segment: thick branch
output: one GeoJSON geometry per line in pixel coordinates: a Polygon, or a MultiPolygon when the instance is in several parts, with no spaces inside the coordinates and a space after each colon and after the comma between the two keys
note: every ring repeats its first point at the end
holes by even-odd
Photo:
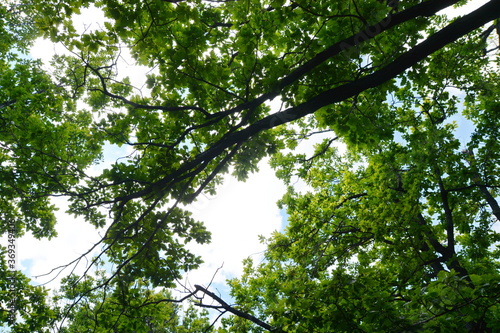
{"type": "Polygon", "coordinates": [[[447,256],[447,251],[445,247],[439,242],[433,234],[428,225],[427,222],[424,217],[421,213],[418,213],[417,218],[417,223],[423,227],[423,231],[429,242],[435,251],[442,255],[443,257],[447,256]]]}
{"type": "Polygon", "coordinates": [[[439,190],[443,207],[446,226],[447,240],[447,251],[450,258],[455,255],[455,247],[454,226],[454,222],[453,217],[452,210],[449,204],[448,192],[445,187],[441,175],[441,173],[438,167],[436,167],[436,174],[438,181],[439,190]]]}
{"type": "Polygon", "coordinates": [[[458,19],[410,50],[404,53],[387,66],[375,72],[350,83],[328,90],[299,105],[266,117],[237,132],[227,134],[207,150],[190,161],[185,163],[178,169],[157,182],[152,186],[124,197],[116,200],[129,200],[150,194],[156,188],[161,188],[169,184],[184,173],[189,171],[205,161],[215,158],[228,148],[237,143],[246,141],[260,132],[288,123],[311,114],[325,106],[343,101],[364,91],[378,86],[394,78],[441,48],[500,16],[500,0],[493,0],[471,13],[458,19]]]}
{"type": "MultiPolygon", "coordinates": [[[[493,215],[500,221],[500,207],[497,201],[489,191],[488,186],[483,183],[480,176],[479,172],[475,171],[473,177],[474,184],[478,187],[485,198],[488,204],[492,210],[493,215]]],[[[469,150],[464,150],[463,153],[469,155],[468,162],[471,167],[475,167],[476,163],[475,157],[473,152],[469,150]]]]}
{"type": "Polygon", "coordinates": [[[500,207],[498,203],[493,196],[489,191],[486,185],[477,183],[477,185],[484,196],[488,204],[492,210],[493,215],[500,221],[500,207]]]}
{"type": "Polygon", "coordinates": [[[10,106],[16,103],[18,101],[16,100],[11,100],[9,101],[5,101],[7,102],[0,103],[0,109],[2,109],[6,107],[10,106]]]}
{"type": "Polygon", "coordinates": [[[267,101],[273,99],[279,95],[285,87],[295,82],[308,73],[329,59],[354,46],[358,45],[371,39],[385,31],[400,24],[404,23],[421,16],[431,16],[435,14],[439,11],[457,3],[459,0],[430,0],[407,9],[395,15],[390,14],[382,20],[370,26],[368,26],[362,31],[332,45],[328,48],[321,52],[280,80],[274,90],[258,97],[253,100],[221,113],[225,114],[229,114],[238,112],[247,109],[253,109],[267,101]]]}
{"type": "Polygon", "coordinates": [[[439,11],[453,5],[459,1],[456,0],[431,0],[419,4],[396,14],[391,14],[382,20],[370,26],[367,26],[364,30],[333,45],[324,51],[319,53],[313,58],[282,79],[277,88],[281,90],[330,58],[337,55],[343,51],[354,46],[371,39],[385,31],[400,24],[404,23],[421,16],[431,16],[435,14],[439,11]]]}

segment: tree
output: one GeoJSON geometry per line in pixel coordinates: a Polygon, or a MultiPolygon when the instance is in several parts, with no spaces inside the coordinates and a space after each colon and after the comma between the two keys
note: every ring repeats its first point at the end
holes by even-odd
{"type": "Polygon", "coordinates": [[[96,277],[87,277],[83,279],[74,275],[68,276],[63,283],[60,294],[56,297],[67,304],[64,308],[59,309],[60,318],[60,327],[58,331],[67,333],[76,332],[168,332],[176,333],[191,332],[207,333],[212,331],[211,325],[206,312],[199,312],[191,305],[185,310],[182,319],[180,315],[181,311],[180,300],[176,300],[166,291],[156,292],[147,285],[141,281],[134,281],[127,285],[119,284],[116,289],[97,288],[100,279],[105,279],[105,275],[102,270],[96,277]],[[64,326],[65,320],[70,325],[64,326]]]}
{"type": "MultiPolygon", "coordinates": [[[[289,183],[294,175],[308,182],[314,190],[305,194],[290,190],[281,203],[290,213],[290,224],[286,232],[269,239],[268,261],[256,268],[250,262],[241,281],[232,281],[234,294],[242,309],[222,307],[252,323],[229,318],[224,329],[242,331],[239,327],[269,328],[256,318],[271,318],[270,329],[286,331],[417,330],[456,324],[458,329],[493,329],[497,318],[495,288],[498,253],[491,249],[498,240],[490,225],[498,217],[496,164],[496,126],[498,62],[494,34],[498,31],[499,1],[494,0],[460,18],[450,19],[438,12],[467,1],[440,0],[395,2],[373,1],[143,1],[90,1],[48,0],[30,4],[25,9],[43,36],[64,44],[72,54],[55,57],[54,86],[67,103],[83,98],[96,118],[88,118],[89,111],[82,112],[87,126],[77,126],[90,146],[78,145],[84,160],[68,163],[70,157],[60,157],[72,172],[44,193],[43,200],[55,195],[68,197],[71,213],[84,216],[93,226],[104,227],[111,216],[101,243],[103,250],[93,263],[105,255],[116,267],[95,289],[141,279],[153,287],[171,287],[184,271],[197,267],[202,260],[184,248],[185,242],[209,242],[209,232],[179,206],[193,201],[202,191],[213,193],[228,170],[243,181],[264,156],[272,155],[279,174],[289,183]],[[85,167],[94,161],[104,143],[130,147],[135,151],[95,177],[86,176],[85,167]],[[142,91],[117,73],[119,58],[126,49],[139,64],[151,68],[142,91]],[[72,16],[91,4],[102,10],[108,19],[101,28],[78,33],[72,23],[72,16]],[[317,131],[335,133],[310,157],[283,153],[317,131]],[[474,122],[474,134],[464,148],[454,136],[452,118],[459,112],[474,122]],[[335,136],[347,145],[348,153],[341,157],[332,147],[335,136]],[[451,86],[466,93],[465,107],[451,90],[451,86]],[[267,102],[279,98],[283,109],[272,111],[267,102]]],[[[50,182],[60,171],[33,180],[35,184],[50,182]]]]}
{"type": "Polygon", "coordinates": [[[57,316],[52,305],[49,301],[48,290],[40,286],[33,286],[30,279],[20,272],[11,270],[5,259],[5,247],[1,246],[0,273],[0,316],[1,328],[9,327],[12,332],[21,333],[37,332],[44,333],[48,332],[57,316]]]}
{"type": "Polygon", "coordinates": [[[98,158],[100,153],[100,143],[87,127],[92,122],[91,113],[75,109],[76,100],[70,99],[42,68],[40,61],[29,59],[27,55],[30,44],[36,36],[37,31],[32,23],[23,13],[24,5],[8,1],[0,4],[0,224],[0,234],[6,236],[7,243],[0,246],[0,320],[2,327],[8,327],[14,332],[47,332],[56,316],[48,299],[48,290],[40,286],[35,286],[28,277],[16,269],[16,239],[29,230],[38,238],[57,236],[55,226],[54,206],[50,201],[50,196],[60,195],[62,189],[78,183],[83,174],[83,170],[98,158]]]}
{"type": "Polygon", "coordinates": [[[0,47],[0,120],[1,124],[0,137],[0,200],[1,230],[4,234],[11,223],[16,224],[16,235],[19,236],[30,230],[38,238],[56,236],[54,212],[55,208],[49,200],[50,196],[64,195],[64,191],[79,182],[85,175],[85,169],[100,158],[102,140],[89,127],[92,122],[91,112],[76,109],[76,96],[68,96],[61,85],[55,82],[42,68],[40,61],[29,59],[26,54],[36,34],[33,30],[32,22],[22,15],[22,6],[13,4],[9,7],[4,5],[0,6],[0,32],[2,36],[0,47]]]}
{"type": "MultiPolygon", "coordinates": [[[[498,163],[498,56],[495,64],[471,51],[485,35],[476,34],[441,49],[403,75],[388,98],[394,105],[387,114],[393,115],[379,130],[391,129],[396,136],[379,140],[374,144],[354,144],[373,138],[360,136],[361,123],[372,107],[373,98],[358,96],[348,104],[335,106],[318,112],[319,128],[326,128],[337,123],[336,115],[351,112],[347,130],[357,125],[355,136],[332,137],[319,144],[312,156],[290,153],[275,153],[272,163],[286,183],[293,184],[300,178],[311,188],[301,194],[291,186],[281,202],[289,215],[289,224],[284,233],[277,233],[267,241],[268,250],[263,263],[257,265],[248,260],[243,278],[231,280],[232,292],[238,304],[246,311],[269,319],[276,331],[295,332],[419,332],[451,331],[466,332],[496,332],[499,328],[499,246],[498,163]],[[464,129],[457,125],[457,113],[474,123],[465,140],[458,137],[464,129]],[[347,153],[341,154],[333,143],[343,137],[348,146],[347,153]],[[452,89],[463,90],[463,100],[452,89]]],[[[235,330],[239,332],[262,331],[258,325],[235,330]]],[[[375,125],[384,124],[374,117],[375,125]]]]}
{"type": "MultiPolygon", "coordinates": [[[[284,233],[277,233],[269,240],[265,263],[257,265],[248,260],[244,277],[231,281],[236,301],[246,310],[272,320],[272,325],[286,332],[417,332],[452,331],[494,332],[498,329],[499,265],[498,254],[499,230],[495,225],[500,217],[497,200],[498,182],[496,174],[496,140],[485,133],[498,133],[497,121],[490,118],[495,111],[482,103],[474,119],[477,127],[463,151],[455,134],[455,125],[451,123],[437,123],[434,118],[442,112],[455,113],[453,103],[444,108],[442,98],[418,101],[422,106],[421,112],[409,112],[411,108],[400,108],[409,118],[396,126],[405,130],[401,139],[381,142],[376,149],[341,156],[329,141],[319,145],[315,156],[277,155],[274,162],[283,178],[289,183],[297,176],[312,187],[307,193],[298,193],[291,187],[281,203],[289,211],[289,225],[284,233]]],[[[438,81],[435,92],[443,91],[446,81],[438,81]]],[[[481,94],[491,95],[481,83],[481,94]]],[[[429,86],[422,82],[420,96],[429,86]]],[[[499,86],[495,83],[491,88],[495,91],[499,86]]]]}

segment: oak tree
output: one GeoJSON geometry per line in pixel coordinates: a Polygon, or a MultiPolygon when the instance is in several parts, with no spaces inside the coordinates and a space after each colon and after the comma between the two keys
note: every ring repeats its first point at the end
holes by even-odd
{"type": "MultiPolygon", "coordinates": [[[[288,332],[415,331],[442,328],[474,331],[497,330],[498,262],[496,222],[500,213],[496,199],[498,186],[498,24],[500,1],[492,0],[462,16],[450,19],[442,11],[474,1],[440,0],[393,2],[377,1],[188,0],[184,1],[47,0],[29,3],[23,9],[41,36],[65,45],[69,53],[55,56],[51,75],[24,72],[10,85],[23,86],[19,95],[4,97],[3,108],[18,117],[30,108],[34,120],[26,123],[8,119],[13,125],[5,140],[9,152],[1,170],[11,170],[11,196],[4,205],[20,202],[20,215],[29,218],[21,227],[50,237],[54,222],[49,197],[64,196],[71,202],[69,212],[106,231],[97,246],[102,251],[91,263],[96,264],[105,256],[114,269],[93,288],[113,288],[139,280],[152,287],[172,288],[185,271],[198,267],[202,259],[187,250],[186,242],[208,243],[211,234],[181,206],[193,202],[201,192],[214,193],[228,171],[243,181],[263,157],[270,156],[279,176],[291,186],[297,178],[306,182],[311,189],[303,193],[291,187],[280,204],[290,214],[287,229],[269,239],[265,262],[258,265],[248,262],[244,276],[231,282],[238,307],[215,298],[220,305],[196,304],[234,314],[219,329],[236,332],[271,330],[288,332]],[[104,144],[129,148],[129,152],[95,177],[85,172],[99,155],[104,144]],[[120,58],[128,51],[137,64],[150,69],[140,89],[119,71],[120,58]],[[90,5],[103,12],[107,20],[97,28],[78,32],[72,19],[90,5]],[[319,132],[332,134],[309,156],[292,153],[298,142],[319,132]],[[454,121],[471,121],[470,138],[460,139],[454,121]],[[333,143],[344,143],[348,152],[340,153],[333,143]],[[272,100],[282,104],[279,110],[269,107],[272,100]],[[54,140],[40,140],[40,134],[53,135],[54,140]],[[87,108],[76,108],[76,101],[85,101],[87,108]],[[14,179],[18,170],[28,171],[14,179]]],[[[216,295],[200,285],[191,294],[216,295]]],[[[1,211],[17,212],[9,206],[1,211]]]]}

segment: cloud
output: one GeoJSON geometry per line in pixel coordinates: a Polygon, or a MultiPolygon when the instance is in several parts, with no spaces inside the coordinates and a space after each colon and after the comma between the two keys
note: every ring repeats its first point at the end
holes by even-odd
{"type": "MultiPolygon", "coordinates": [[[[47,287],[54,287],[58,286],[61,278],[72,272],[81,275],[88,266],[89,262],[85,260],[80,261],[77,265],[71,265],[59,274],[61,268],[75,260],[90,249],[100,238],[96,229],[81,218],[76,218],[63,212],[67,209],[67,202],[62,198],[56,198],[51,201],[60,209],[56,214],[57,220],[56,229],[59,235],[51,240],[43,239],[39,240],[34,238],[30,233],[17,240],[19,268],[37,284],[51,283],[47,287]],[[51,273],[52,269],[56,269],[55,271],[51,273]]],[[[89,260],[98,252],[94,251],[86,257],[89,260]]]]}
{"type": "Polygon", "coordinates": [[[280,230],[282,225],[282,217],[276,203],[281,198],[285,191],[285,185],[275,177],[274,172],[269,166],[266,159],[259,164],[259,172],[251,175],[246,182],[238,182],[232,177],[226,177],[224,185],[220,187],[216,196],[212,198],[202,197],[187,209],[193,212],[194,218],[204,222],[208,230],[212,231],[212,242],[207,245],[191,245],[190,249],[195,253],[202,256],[205,263],[197,270],[188,273],[189,282],[199,284],[208,284],[219,267],[223,266],[215,277],[214,282],[222,283],[228,278],[240,276],[242,272],[242,260],[250,256],[260,258],[266,247],[259,242],[259,235],[269,237],[273,231],[280,230]]]}
{"type": "Polygon", "coordinates": [[[457,8],[452,8],[454,9],[447,8],[438,13],[439,14],[445,14],[450,18],[454,18],[460,16],[466,15],[479,8],[488,2],[486,1],[488,0],[473,0],[475,1],[470,1],[466,4],[457,8]]]}

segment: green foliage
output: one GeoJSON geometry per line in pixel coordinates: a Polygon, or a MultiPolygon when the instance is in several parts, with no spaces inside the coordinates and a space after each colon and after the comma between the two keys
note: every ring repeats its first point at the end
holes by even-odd
{"type": "MultiPolygon", "coordinates": [[[[25,51],[31,41],[27,31],[12,28],[13,22],[17,22],[22,15],[17,13],[14,6],[9,11],[7,7],[0,6],[0,16],[4,15],[0,29],[3,35],[0,56],[0,136],[0,213],[1,218],[0,231],[3,235],[11,223],[15,223],[18,235],[22,235],[26,230],[32,231],[36,238],[56,236],[54,212],[55,208],[49,200],[50,196],[68,194],[83,176],[83,170],[100,157],[101,140],[91,129],[92,117],[88,112],[75,110],[75,100],[70,99],[64,88],[53,81],[49,74],[44,72],[39,61],[28,59],[18,52],[25,51]]],[[[27,20],[19,24],[25,26],[32,23],[27,20]]]]}
{"type": "Polygon", "coordinates": [[[377,109],[377,120],[369,123],[366,111],[362,112],[364,124],[356,124],[354,111],[347,102],[319,112],[321,129],[331,125],[347,146],[347,152],[341,155],[330,138],[318,145],[312,157],[292,153],[275,155],[271,163],[288,185],[302,179],[310,189],[299,194],[292,186],[280,202],[289,215],[287,229],[268,238],[265,261],[258,265],[247,261],[244,276],[231,281],[232,292],[238,304],[271,320],[270,324],[287,332],[397,332],[476,331],[493,332],[497,330],[500,261],[498,255],[500,232],[494,226],[500,216],[496,199],[498,195],[498,152],[497,142],[498,124],[497,113],[491,111],[497,104],[497,68],[489,66],[476,50],[478,38],[471,36],[432,55],[425,67],[402,78],[401,83],[390,88],[394,95],[382,101],[384,106],[377,109]],[[464,141],[459,136],[463,130],[455,122],[457,112],[474,123],[471,135],[464,141]],[[451,93],[451,87],[462,89],[466,97],[462,100],[451,93]],[[369,127],[381,125],[381,132],[372,136],[369,127]],[[384,127],[393,132],[395,138],[383,132],[384,127]],[[340,121],[343,112],[352,120],[340,121]]]}
{"type": "MultiPolygon", "coordinates": [[[[263,263],[246,262],[244,276],[229,281],[237,304],[218,332],[263,332],[265,325],[254,318],[268,319],[277,332],[493,331],[498,328],[499,234],[494,226],[500,217],[498,202],[499,122],[498,50],[491,46],[498,34],[499,0],[491,0],[475,14],[453,21],[438,11],[467,3],[459,0],[363,1],[255,0],[235,1],[95,0],[47,0],[0,4],[0,232],[15,224],[19,236],[30,230],[37,238],[56,236],[54,196],[62,196],[70,202],[69,211],[102,230],[101,254],[90,263],[95,266],[104,257],[112,268],[105,274],[67,277],[57,301],[69,301],[68,305],[27,309],[18,331],[48,327],[56,320],[66,332],[108,331],[131,332],[158,330],[181,332],[210,330],[205,314],[188,309],[182,318],[168,291],[185,272],[198,267],[203,260],[189,251],[186,244],[210,242],[210,232],[183,208],[204,192],[214,195],[223,175],[231,170],[236,178],[244,181],[266,155],[289,189],[279,204],[289,215],[287,229],[266,240],[268,247],[263,263]],[[67,53],[54,56],[49,75],[40,62],[24,55],[37,35],[65,45],[67,53]],[[149,69],[143,82],[133,82],[121,68],[124,53],[130,53],[135,64],[149,69]],[[311,155],[293,152],[300,142],[316,133],[330,134],[311,155]],[[96,26],[76,27],[76,16],[88,10],[100,11],[107,20],[96,26]],[[110,165],[94,169],[103,157],[104,147],[111,147],[118,155],[110,165]],[[458,123],[466,119],[473,124],[470,137],[460,138],[458,123]],[[279,113],[266,103],[273,99],[282,102],[279,113]],[[299,180],[309,187],[305,192],[292,187],[299,180]]],[[[45,292],[22,281],[23,289],[41,299],[45,292]]]]}
{"type": "Polygon", "coordinates": [[[7,252],[5,247],[0,247],[0,305],[0,321],[1,323],[0,328],[4,329],[8,327],[14,333],[23,333],[34,332],[47,333],[57,318],[57,314],[49,301],[47,289],[40,286],[33,286],[30,279],[20,272],[8,268],[5,258],[7,252]],[[11,318],[15,318],[14,322],[11,318]]]}
{"type": "Polygon", "coordinates": [[[72,275],[64,279],[61,294],[56,297],[58,301],[69,302],[67,306],[59,308],[60,320],[67,320],[70,324],[60,328],[59,332],[69,333],[74,332],[145,332],[200,333],[211,332],[210,324],[206,311],[199,311],[191,305],[183,312],[181,305],[172,303],[173,298],[168,291],[157,292],[141,280],[127,282],[118,278],[115,287],[106,284],[102,270],[96,278],[88,277],[83,278],[72,275]]]}

